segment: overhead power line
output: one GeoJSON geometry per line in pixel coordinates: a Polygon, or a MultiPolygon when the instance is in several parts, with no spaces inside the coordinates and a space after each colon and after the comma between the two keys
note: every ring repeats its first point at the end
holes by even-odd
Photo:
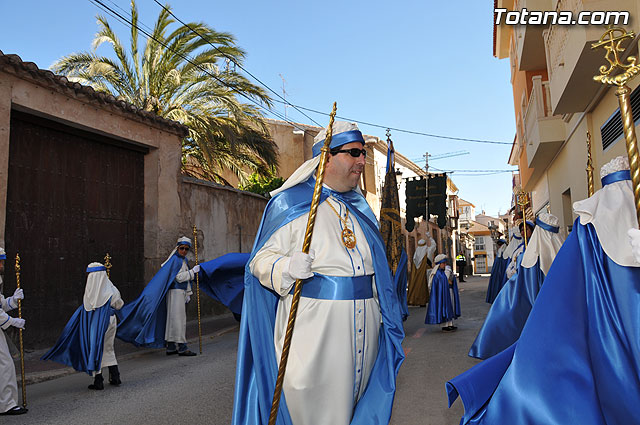
{"type": "MultiPolygon", "coordinates": [[[[184,26],[206,42],[247,74],[277,97],[274,102],[280,103],[295,109],[308,119],[319,127],[324,126],[302,111],[306,111],[325,116],[330,116],[329,113],[291,103],[235,60],[212,43],[196,30],[163,5],[157,0],[152,0],[184,26]]],[[[399,132],[434,138],[464,142],[490,144],[505,145],[512,145],[512,142],[457,137],[406,129],[373,123],[337,115],[336,118],[376,128],[388,129],[399,132]]],[[[300,130],[304,130],[279,112],[265,107],[258,102],[241,92],[236,92],[252,102],[262,109],[291,124],[300,130]]],[[[121,15],[99,0],[89,0],[104,10],[111,12],[112,16],[116,15],[118,20],[133,28],[133,23],[125,17],[121,15]]],[[[184,55],[174,50],[175,53],[215,79],[222,84],[233,90],[235,89],[202,67],[194,63],[184,55]]],[[[171,50],[166,44],[161,41],[156,39],[148,32],[136,25],[136,28],[148,37],[162,45],[167,49],[171,50]]],[[[122,10],[118,5],[117,7],[122,10]]]]}
{"type": "Polygon", "coordinates": [[[160,44],[168,50],[171,51],[192,65],[208,75],[235,93],[240,95],[254,104],[259,108],[267,112],[275,115],[284,121],[287,122],[300,130],[304,131],[305,129],[290,121],[284,117],[279,112],[266,108],[259,102],[247,95],[231,86],[216,76],[200,65],[192,61],[190,57],[170,48],[166,43],[154,37],[150,33],[139,26],[133,24],[133,22],[105,4],[100,0],[88,0],[98,7],[109,14],[113,17],[131,28],[135,27],[139,31],[141,32],[149,38],[160,44]]]}
{"type": "Polygon", "coordinates": [[[188,24],[186,23],[177,16],[169,9],[163,5],[157,0],[152,0],[184,26],[190,29],[195,34],[206,42],[225,57],[263,86],[276,96],[281,99],[281,102],[288,106],[295,108],[299,112],[318,126],[323,127],[322,125],[306,114],[296,106],[292,104],[284,97],[278,93],[245,68],[232,57],[228,55],[221,50],[188,24]]]}

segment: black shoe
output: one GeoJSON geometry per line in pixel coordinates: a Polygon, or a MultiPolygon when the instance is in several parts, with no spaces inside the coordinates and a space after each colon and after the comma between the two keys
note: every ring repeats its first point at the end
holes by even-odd
{"type": "Polygon", "coordinates": [[[451,327],[447,326],[448,327],[443,327],[441,328],[443,332],[450,332],[452,331],[451,327]]]}
{"type": "Polygon", "coordinates": [[[178,351],[178,355],[181,356],[196,356],[197,354],[189,350],[185,350],[187,351],[179,352],[178,351]]]}
{"type": "Polygon", "coordinates": [[[454,325],[450,326],[449,325],[449,329],[452,331],[453,331],[457,330],[457,326],[452,326],[454,325]]]}
{"type": "Polygon", "coordinates": [[[112,365],[114,366],[109,366],[109,381],[110,385],[118,386],[122,383],[120,379],[120,375],[119,370],[117,365],[112,365]]]}
{"type": "Polygon", "coordinates": [[[176,350],[172,351],[166,351],[166,355],[173,355],[178,354],[178,351],[176,350]]]}
{"type": "Polygon", "coordinates": [[[96,374],[94,378],[94,383],[88,386],[89,389],[96,390],[103,390],[104,388],[104,380],[102,374],[100,373],[101,374],[96,374]]]}
{"type": "Polygon", "coordinates": [[[14,406],[14,407],[5,412],[1,413],[0,414],[1,415],[18,415],[25,414],[29,411],[26,408],[18,406],[14,406]]]}

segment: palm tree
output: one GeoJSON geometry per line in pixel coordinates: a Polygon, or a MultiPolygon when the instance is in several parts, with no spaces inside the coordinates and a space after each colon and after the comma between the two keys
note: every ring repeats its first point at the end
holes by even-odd
{"type": "Polygon", "coordinates": [[[216,31],[202,23],[189,23],[178,27],[169,32],[169,26],[175,23],[167,6],[161,10],[154,27],[141,52],[138,47],[138,14],[135,0],[131,0],[131,19],[130,49],[128,53],[104,16],[97,15],[99,30],[92,43],[92,51],[71,54],[60,59],[52,66],[54,71],[80,83],[85,84],[168,119],[178,121],[189,128],[189,133],[182,143],[182,168],[184,174],[226,184],[230,184],[223,176],[226,170],[232,172],[243,184],[251,173],[267,176],[277,167],[278,157],[277,147],[270,137],[259,106],[245,101],[249,99],[271,108],[271,100],[263,89],[253,84],[229,66],[230,61],[241,65],[246,53],[237,46],[232,34],[216,31]],[[110,43],[116,59],[97,55],[96,50],[104,43],[110,43]]]}

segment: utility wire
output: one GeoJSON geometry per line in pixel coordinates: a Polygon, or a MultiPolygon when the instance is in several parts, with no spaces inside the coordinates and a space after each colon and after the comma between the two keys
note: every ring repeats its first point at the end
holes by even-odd
{"type": "Polygon", "coordinates": [[[281,99],[281,102],[293,108],[320,127],[324,127],[322,125],[305,113],[298,107],[292,104],[257,77],[245,68],[232,57],[221,50],[188,24],[183,21],[169,9],[163,5],[157,0],[152,0],[178,21],[184,26],[188,28],[211,46],[226,58],[234,63],[238,67],[279,98],[281,99]]]}
{"type": "MultiPolygon", "coordinates": [[[[232,57],[229,56],[208,40],[196,30],[182,20],[169,9],[164,6],[157,0],[152,0],[166,11],[184,26],[188,28],[224,56],[259,83],[266,88],[280,99],[272,99],[276,102],[292,107],[318,126],[323,127],[321,124],[302,111],[306,111],[326,116],[330,116],[330,114],[322,111],[293,104],[287,100],[240,64],[232,57]]],[[[378,128],[388,129],[399,132],[435,138],[465,142],[489,144],[512,145],[512,142],[456,137],[392,127],[341,116],[336,116],[336,118],[378,128]]],[[[270,110],[243,93],[236,92],[255,104],[262,109],[275,115],[284,121],[290,123],[300,130],[305,130],[294,123],[278,112],[270,110]]],[[[133,23],[103,3],[99,0],[89,0],[107,10],[118,16],[120,20],[131,27],[133,27],[133,23]]],[[[229,85],[212,74],[205,69],[193,63],[190,59],[179,53],[174,51],[178,55],[203,71],[222,84],[233,90],[229,85]]],[[[166,44],[156,39],[148,32],[136,25],[136,28],[147,36],[170,50],[166,44]]]]}
{"type": "MultiPolygon", "coordinates": [[[[386,129],[411,134],[443,139],[468,142],[505,145],[513,145],[513,142],[496,141],[479,139],[463,138],[429,133],[411,130],[402,129],[368,122],[340,116],[335,117],[346,121],[350,121],[369,126],[386,129]]],[[[311,112],[323,115],[329,116],[330,114],[320,111],[298,105],[295,105],[295,107],[311,112]]],[[[282,103],[283,102],[274,99],[274,101],[282,103]]]]}
{"type": "MultiPolygon", "coordinates": [[[[196,67],[226,87],[253,103],[261,109],[267,112],[275,115],[284,121],[303,131],[306,130],[295,123],[287,119],[278,112],[274,110],[267,109],[257,101],[240,91],[237,91],[227,83],[216,76],[200,65],[195,63],[186,55],[171,49],[167,44],[162,41],[157,39],[151,34],[136,24],[135,28],[144,34],[149,38],[160,44],[168,50],[171,51],[195,67],[196,67]]],[[[101,0],[88,0],[104,11],[108,13],[113,17],[131,28],[135,25],[128,19],[102,2],[101,0]]]]}

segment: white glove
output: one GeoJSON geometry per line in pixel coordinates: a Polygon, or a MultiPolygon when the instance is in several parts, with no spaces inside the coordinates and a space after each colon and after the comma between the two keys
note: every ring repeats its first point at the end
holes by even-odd
{"type": "Polygon", "coordinates": [[[640,230],[635,228],[630,228],[627,232],[631,246],[631,250],[634,257],[636,261],[640,263],[640,230]]]}
{"type": "Polygon", "coordinates": [[[300,251],[293,253],[290,258],[288,272],[289,276],[295,279],[306,279],[311,277],[314,275],[311,271],[311,265],[315,257],[315,251],[311,248],[308,255],[300,251]]]}
{"type": "Polygon", "coordinates": [[[191,298],[191,296],[189,295],[185,295],[185,303],[189,303],[191,298]]]}
{"type": "Polygon", "coordinates": [[[20,318],[19,318],[10,317],[8,321],[9,325],[20,329],[24,329],[25,325],[25,320],[20,318]]]}
{"type": "Polygon", "coordinates": [[[17,288],[14,293],[12,297],[15,301],[24,299],[23,289],[21,288],[17,288]]]}
{"type": "Polygon", "coordinates": [[[200,265],[195,265],[191,270],[194,274],[194,275],[199,273],[200,269],[200,265]]]}

